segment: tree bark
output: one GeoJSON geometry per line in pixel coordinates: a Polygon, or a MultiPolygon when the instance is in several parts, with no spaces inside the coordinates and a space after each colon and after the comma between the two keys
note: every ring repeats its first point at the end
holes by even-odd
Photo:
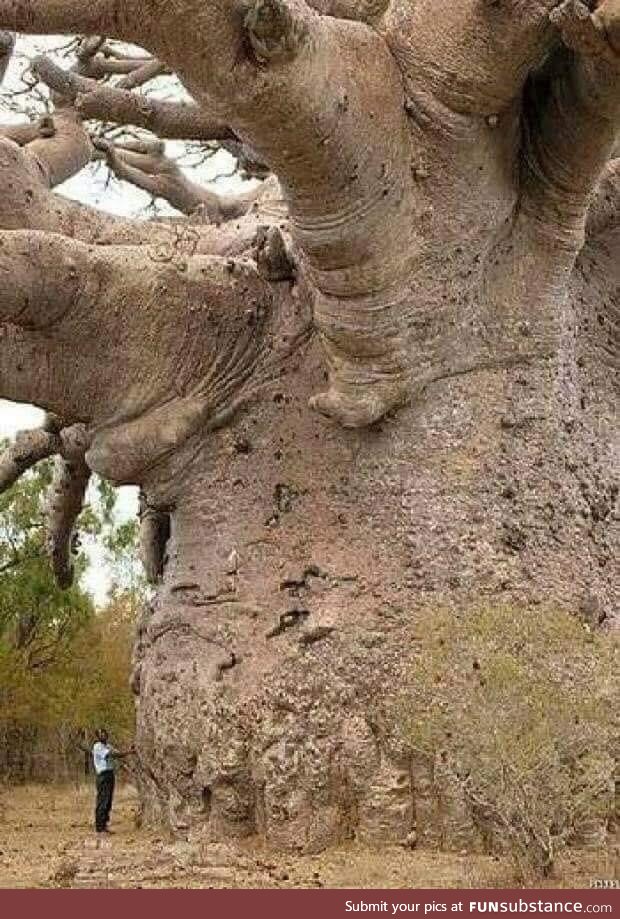
{"type": "MultiPolygon", "coordinates": [[[[57,200],[50,188],[89,154],[77,119],[65,157],[56,158],[59,142],[0,143],[0,178],[12,203],[0,205],[0,272],[12,281],[0,289],[0,319],[8,347],[0,351],[0,394],[35,402],[87,428],[86,464],[113,481],[139,484],[143,492],[143,552],[158,592],[139,627],[134,674],[143,801],[148,814],[222,838],[258,832],[272,844],[311,852],[347,837],[400,843],[415,829],[420,840],[463,848],[483,845],[476,823],[441,762],[423,765],[401,739],[391,710],[415,663],[417,625],[446,606],[466,614],[483,604],[539,609],[541,618],[564,608],[595,626],[612,624],[617,490],[613,475],[616,336],[620,277],[617,168],[620,91],[617,0],[589,4],[532,0],[368,3],[256,0],[240,15],[228,0],[79,5],[76,0],[0,0],[0,27],[39,31],[75,28],[144,43],[191,88],[197,108],[151,106],[140,123],[177,137],[182,129],[235,136],[275,172],[274,193],[230,213],[219,227],[171,221],[136,226],[57,200]]],[[[59,75],[48,67],[44,76],[85,114],[116,118],[140,108],[130,90],[96,85],[82,74],[59,75]]],[[[161,194],[161,160],[135,148],[116,161],[122,177],[161,194]]],[[[174,175],[177,202],[200,199],[200,192],[174,175]]]]}
{"type": "Polygon", "coordinates": [[[312,349],[299,371],[274,385],[271,399],[210,442],[203,458],[197,458],[176,501],[163,588],[142,626],[134,681],[139,690],[139,746],[154,778],[144,786],[147,805],[177,826],[205,824],[216,837],[258,832],[275,845],[312,851],[352,835],[378,842],[402,842],[415,827],[420,839],[457,847],[481,845],[470,816],[457,799],[440,820],[424,812],[427,777],[399,742],[384,715],[414,667],[417,623],[448,605],[466,613],[481,605],[511,604],[517,610],[535,605],[543,617],[563,608],[594,622],[613,617],[613,544],[609,524],[617,494],[612,475],[614,389],[598,360],[606,351],[607,322],[598,320],[604,303],[617,303],[617,289],[600,279],[613,260],[593,251],[579,265],[572,301],[554,354],[450,375],[430,383],[412,408],[368,431],[342,433],[307,415],[306,400],[322,374],[320,356],[312,349]],[[590,298],[583,278],[596,270],[598,296],[590,298]],[[231,552],[238,558],[233,575],[229,570],[231,552]]]}

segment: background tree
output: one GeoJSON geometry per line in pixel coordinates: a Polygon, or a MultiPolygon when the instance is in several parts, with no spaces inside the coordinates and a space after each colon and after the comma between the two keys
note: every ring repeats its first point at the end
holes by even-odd
{"type": "Polygon", "coordinates": [[[376,729],[372,704],[405,681],[415,652],[416,623],[445,605],[464,610],[502,600],[546,616],[558,607],[600,623],[612,621],[613,413],[618,284],[618,160],[620,12],[619,0],[433,0],[381,3],[305,0],[126,0],[0,0],[0,26],[9,32],[85,34],[69,73],[42,59],[32,69],[55,93],[52,123],[8,127],[0,156],[1,291],[0,394],[43,406],[63,421],[26,438],[6,461],[10,479],[45,455],[60,455],[52,557],[63,559],[87,472],[142,487],[143,552],[160,590],[140,624],[133,684],[139,695],[138,733],[145,809],[180,826],[198,823],[219,837],[260,831],[273,843],[313,850],[353,832],[371,839],[403,839],[423,817],[411,753],[376,729]],[[253,195],[215,200],[166,163],[163,146],[141,135],[116,146],[85,118],[154,131],[160,138],[226,144],[249,170],[270,175],[253,195]],[[169,200],[188,217],[139,222],[111,217],[53,195],[51,190],[99,154],[123,177],[169,200]],[[183,105],[139,91],[161,69],[175,71],[193,100],[183,105]],[[114,39],[146,47],[154,59],[120,50],[114,39]]]}
{"type": "Polygon", "coordinates": [[[82,770],[80,746],[86,736],[89,741],[97,724],[107,723],[118,736],[132,731],[133,704],[129,690],[131,636],[142,594],[132,571],[131,556],[135,556],[135,525],[117,524],[114,514],[115,495],[105,483],[81,512],[72,541],[72,561],[77,581],[67,590],[57,585],[45,544],[46,495],[53,482],[53,466],[48,459],[0,496],[0,765],[3,776],[10,780],[72,778],[82,770]],[[98,613],[80,581],[90,565],[81,540],[96,534],[104,541],[117,573],[114,599],[98,613]]]}

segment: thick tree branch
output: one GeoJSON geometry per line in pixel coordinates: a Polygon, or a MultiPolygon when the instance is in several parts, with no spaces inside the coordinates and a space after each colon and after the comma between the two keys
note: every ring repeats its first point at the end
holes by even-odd
{"type": "MultiPolygon", "coordinates": [[[[501,316],[505,329],[509,320],[513,325],[515,339],[522,338],[524,351],[532,347],[532,339],[539,355],[555,353],[562,320],[561,310],[548,311],[548,304],[561,302],[566,295],[567,283],[584,242],[592,195],[614,149],[620,116],[620,69],[606,54],[592,53],[592,45],[580,43],[580,52],[561,46],[529,81],[524,103],[521,192],[509,235],[500,242],[489,258],[485,275],[485,297],[491,307],[486,324],[490,330],[497,326],[497,316],[501,316]],[[540,304],[534,321],[533,304],[540,304]]],[[[578,10],[579,22],[563,20],[563,30],[569,28],[572,42],[585,26],[591,28],[590,13],[578,10]]],[[[574,12],[575,4],[562,4],[563,13],[574,12]]]]}
{"type": "Polygon", "coordinates": [[[403,343],[404,277],[410,271],[411,250],[403,241],[412,235],[411,207],[416,192],[409,158],[404,153],[411,141],[404,105],[402,75],[383,39],[364,24],[318,15],[301,0],[255,0],[241,23],[225,0],[218,0],[200,9],[194,46],[182,48],[162,26],[152,32],[151,47],[173,67],[200,103],[212,98],[235,133],[252,147],[279,177],[291,210],[296,241],[304,251],[312,282],[320,292],[316,316],[331,368],[331,390],[313,402],[317,409],[349,426],[367,425],[407,398],[407,354],[403,343]]]}
{"type": "Polygon", "coordinates": [[[35,140],[42,137],[50,137],[54,135],[56,130],[53,119],[50,115],[45,115],[38,119],[38,120],[0,126],[0,138],[8,139],[21,146],[25,146],[35,140]]]}
{"type": "Polygon", "coordinates": [[[61,444],[59,436],[56,432],[41,429],[21,431],[17,434],[14,442],[0,456],[0,493],[4,492],[14,484],[27,471],[42,460],[47,458],[58,452],[61,444]]]}
{"type": "Polygon", "coordinates": [[[182,43],[167,10],[148,24],[148,44],[177,71],[192,92],[208,105],[213,97],[225,121],[269,163],[282,181],[293,211],[296,236],[308,258],[312,279],[323,296],[316,314],[332,368],[333,390],[315,403],[320,410],[355,426],[370,423],[406,397],[407,360],[402,335],[402,281],[409,268],[410,255],[401,240],[411,233],[408,205],[415,191],[410,164],[403,152],[410,140],[403,104],[401,75],[382,39],[363,25],[316,15],[302,0],[255,0],[241,22],[227,0],[218,0],[197,10],[195,44],[182,43]],[[360,266],[360,245],[375,236],[380,226],[380,244],[369,249],[360,266]],[[335,233],[338,241],[336,258],[334,248],[335,233]]]}
{"type": "Polygon", "coordinates": [[[0,28],[28,34],[74,34],[97,35],[102,34],[128,40],[137,40],[138,17],[133,3],[129,0],[119,3],[114,0],[42,0],[0,0],[0,28]]]}
{"type": "MultiPolygon", "coordinates": [[[[26,231],[0,234],[0,273],[11,278],[11,285],[0,286],[0,320],[41,333],[31,337],[45,341],[47,352],[43,374],[38,366],[25,367],[19,389],[36,403],[55,408],[61,397],[63,416],[82,419],[94,433],[86,458],[90,468],[117,482],[138,482],[138,476],[198,430],[233,411],[247,387],[255,386],[254,370],[269,351],[268,337],[278,316],[275,305],[288,289],[267,283],[250,260],[235,261],[230,258],[207,258],[178,251],[86,246],[56,235],[26,231]],[[144,375],[143,352],[135,343],[156,342],[157,358],[151,374],[144,375]],[[106,362],[99,361],[94,380],[92,369],[103,340],[106,344],[106,362]],[[89,342],[76,351],[74,341],[89,342]],[[160,308],[164,296],[167,310],[160,308]]],[[[0,365],[0,392],[5,396],[4,356],[0,365]]]]}
{"type": "MultiPolygon", "coordinates": [[[[146,73],[152,73],[154,77],[166,71],[165,66],[151,58],[112,58],[102,54],[96,54],[78,71],[84,76],[97,80],[116,75],[126,78],[133,75],[138,71],[147,69],[146,73]]],[[[125,86],[122,88],[131,88],[131,86],[125,86]]],[[[134,85],[142,85],[138,83],[134,85]]]]}
{"type": "Polygon", "coordinates": [[[88,67],[89,63],[96,54],[105,47],[106,41],[104,37],[91,35],[83,38],[80,42],[76,53],[77,61],[76,71],[81,73],[88,67]]]}
{"type": "Polygon", "coordinates": [[[259,228],[286,221],[286,212],[273,179],[264,187],[265,193],[258,209],[235,221],[216,226],[207,224],[199,217],[191,224],[177,219],[137,220],[109,215],[99,210],[52,193],[38,161],[28,155],[28,148],[19,148],[12,142],[0,139],[0,186],[3,190],[0,200],[0,229],[18,230],[27,228],[55,233],[86,243],[101,246],[151,246],[169,254],[170,258],[185,255],[239,256],[250,251],[259,228]]]}
{"type": "Polygon", "coordinates": [[[70,588],[74,578],[74,570],[72,562],[74,531],[76,521],[83,507],[85,494],[90,480],[91,472],[84,459],[84,453],[88,445],[88,438],[82,424],[61,431],[62,447],[62,455],[56,458],[52,482],[48,493],[46,505],[47,540],[48,552],[56,580],[62,589],[70,588]]]}
{"type": "Polygon", "coordinates": [[[72,108],[58,108],[52,117],[53,133],[47,126],[43,133],[39,129],[39,135],[27,145],[27,154],[37,160],[44,172],[48,187],[53,188],[75,175],[92,160],[93,148],[88,135],[84,129],[81,119],[72,108]]]}
{"type": "Polygon", "coordinates": [[[91,473],[84,461],[84,453],[90,441],[83,424],[62,429],[56,417],[48,416],[45,428],[20,432],[13,443],[0,457],[0,494],[8,489],[25,473],[40,461],[56,454],[53,478],[45,501],[46,533],[47,545],[53,571],[59,586],[64,589],[73,583],[73,566],[71,561],[74,525],[82,508],[85,493],[91,473]]]}
{"type": "MultiPolygon", "coordinates": [[[[192,24],[194,41],[188,42],[179,30],[178,10],[165,3],[153,3],[141,24],[144,43],[175,69],[199,102],[209,107],[214,99],[221,118],[271,166],[281,180],[294,215],[295,234],[308,259],[312,280],[322,294],[317,316],[332,370],[332,390],[315,402],[322,411],[354,426],[370,423],[406,397],[407,360],[402,338],[403,280],[409,269],[410,253],[401,241],[411,233],[409,210],[415,190],[409,160],[403,153],[410,139],[403,103],[402,76],[382,38],[362,24],[318,15],[301,0],[254,0],[243,19],[228,0],[184,8],[186,22],[192,24]],[[363,242],[375,238],[381,244],[366,249],[363,242]]],[[[129,39],[132,26],[126,17],[109,32],[129,39]]],[[[149,124],[148,116],[138,122],[164,135],[165,125],[149,124]]],[[[79,100],[80,113],[106,118],[103,111],[89,112],[79,100]]],[[[65,92],[75,92],[71,77],[65,77],[65,92]]],[[[126,123],[138,120],[124,111],[119,120],[126,123]]]]}
{"type": "Polygon", "coordinates": [[[91,119],[145,128],[162,138],[170,139],[211,140],[222,140],[234,137],[230,128],[197,105],[175,103],[154,99],[111,86],[100,86],[96,81],[72,72],[63,70],[47,58],[39,57],[32,64],[33,71],[52,89],[76,105],[76,109],[84,119],[91,119]]]}
{"type": "Polygon", "coordinates": [[[57,323],[67,311],[71,309],[85,282],[87,255],[81,248],[59,245],[49,245],[49,240],[41,233],[0,233],[0,276],[2,280],[0,287],[0,324],[8,322],[26,329],[44,329],[57,323]]]}

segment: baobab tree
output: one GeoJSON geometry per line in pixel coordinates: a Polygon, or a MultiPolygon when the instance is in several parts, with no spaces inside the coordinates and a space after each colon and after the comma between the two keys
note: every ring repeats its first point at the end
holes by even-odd
{"type": "Polygon", "coordinates": [[[598,624],[612,621],[614,380],[619,270],[620,0],[216,0],[0,0],[5,62],[15,33],[84,35],[71,71],[39,58],[32,69],[52,90],[56,110],[40,122],[6,127],[0,153],[0,396],[47,409],[45,429],[21,436],[1,465],[5,484],[45,455],[58,456],[50,513],[50,551],[59,577],[69,582],[71,529],[89,473],[141,487],[144,553],[158,593],[139,626],[135,679],[144,807],[180,826],[200,824],[221,838],[259,831],[276,845],[315,849],[354,833],[376,840],[399,840],[422,824],[434,776],[417,770],[381,712],[415,656],[416,623],[439,608],[505,603],[548,616],[563,608],[598,624]],[[118,146],[87,131],[92,119],[146,129],[158,137],[222,143],[265,180],[252,192],[220,198],[179,172],[153,137],[118,146]],[[55,195],[53,188],[100,155],[118,175],[170,201],[185,217],[139,221],[113,217],[55,195]],[[154,75],[175,72],[194,102],[161,101],[135,91],[154,75]],[[113,40],[138,45],[154,57],[113,55],[113,40]]]}

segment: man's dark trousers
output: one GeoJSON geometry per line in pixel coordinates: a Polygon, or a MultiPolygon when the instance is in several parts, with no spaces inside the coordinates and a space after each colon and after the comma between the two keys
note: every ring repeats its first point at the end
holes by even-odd
{"type": "Polygon", "coordinates": [[[96,775],[96,792],[97,790],[95,817],[96,832],[105,832],[109,819],[112,806],[115,782],[114,770],[106,770],[96,775]]]}

